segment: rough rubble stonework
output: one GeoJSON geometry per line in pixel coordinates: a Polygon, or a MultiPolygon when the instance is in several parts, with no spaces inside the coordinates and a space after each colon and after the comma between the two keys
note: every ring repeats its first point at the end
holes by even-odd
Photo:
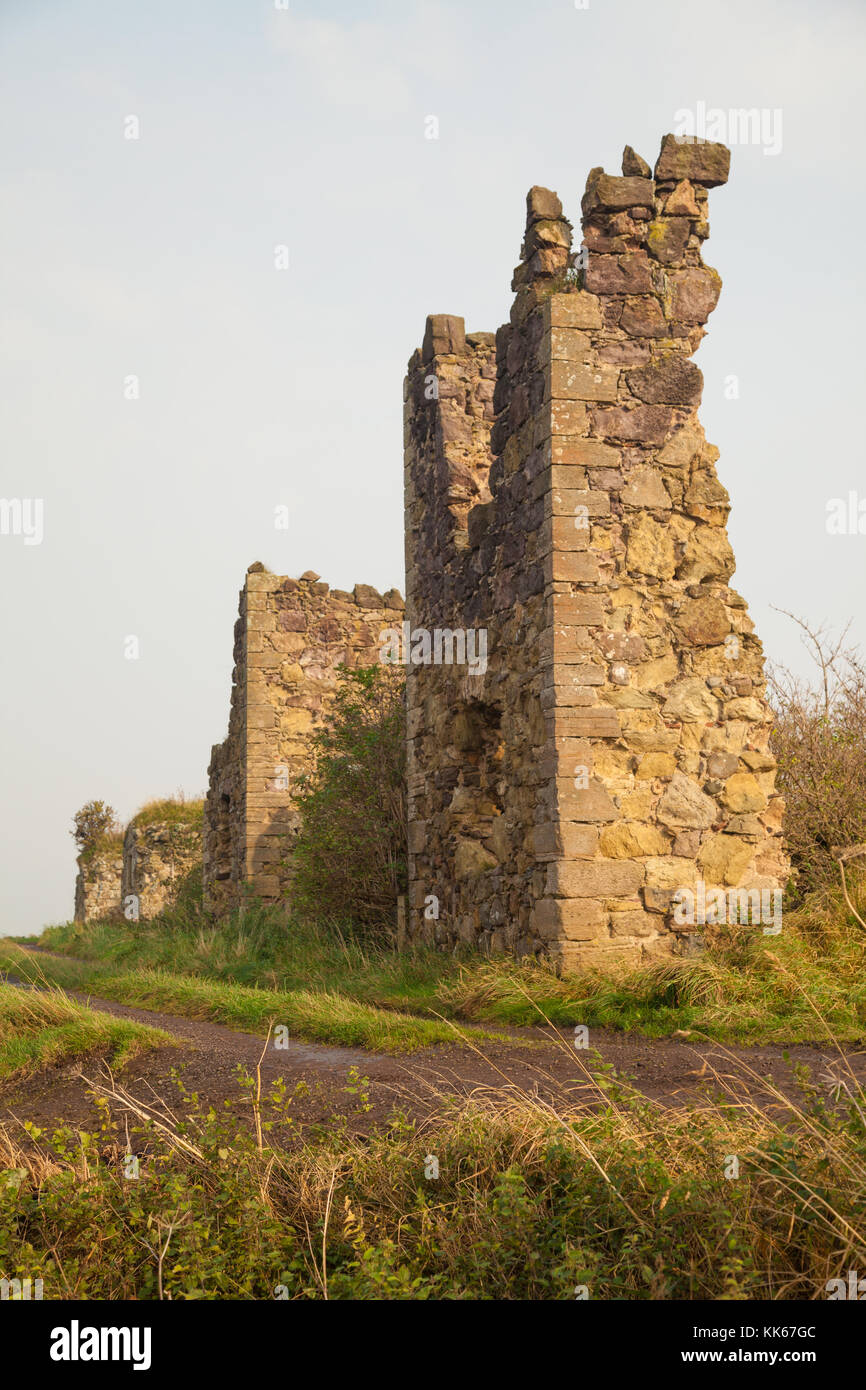
{"type": "Polygon", "coordinates": [[[234,664],[228,738],[212,750],[205,812],[204,849],[205,906],[218,913],[240,903],[245,886],[266,903],[285,897],[291,878],[291,849],[299,823],[292,797],[299,776],[311,769],[312,736],[321,727],[337,686],[339,664],[354,668],[378,663],[383,631],[401,626],[404,600],[395,588],[382,595],[370,586],[358,584],[351,593],[331,588],[310,571],[299,579],[273,575],[257,563],[247,573],[235,629],[234,664]]]}
{"type": "Polygon", "coordinates": [[[123,840],[119,837],[105,845],[79,854],[76,861],[78,868],[75,885],[74,920],[78,922],[96,921],[119,915],[120,911],[123,858],[123,840]]]}
{"type": "Polygon", "coordinates": [[[703,376],[692,360],[722,286],[719,275],[702,262],[709,188],[726,182],[730,153],[723,146],[664,138],[655,173],[627,146],[621,178],[593,169],[583,199],[583,283],[575,283],[570,225],[554,192],[532,188],[511,321],[495,334],[465,334],[462,318],[429,317],[422,348],[410,360],[405,389],[406,614],[414,629],[486,629],[487,672],[432,662],[408,667],[409,934],[417,938],[543,955],[567,969],[684,950],[698,928],[673,921],[672,896],[699,880],[724,887],[779,888],[787,875],[760,648],[742,598],[729,586],[735,563],[725,528],[730,502],[697,416],[703,376]]]}
{"type": "Polygon", "coordinates": [[[187,876],[200,869],[202,856],[201,804],[187,803],[181,816],[174,805],[172,819],[150,819],[154,812],[145,808],[134,817],[125,830],[82,852],[77,858],[78,871],[75,887],[74,920],[81,922],[123,918],[125,905],[129,907],[129,921],[153,918],[175,901],[179,888],[187,876]],[[137,917],[129,901],[131,894],[138,898],[137,917]]]}
{"type": "Polygon", "coordinates": [[[124,835],[121,889],[121,904],[126,905],[131,895],[138,898],[138,916],[140,920],[149,920],[157,916],[175,901],[180,886],[187,875],[202,865],[202,829],[200,823],[157,821],[140,824],[133,818],[124,835]]]}

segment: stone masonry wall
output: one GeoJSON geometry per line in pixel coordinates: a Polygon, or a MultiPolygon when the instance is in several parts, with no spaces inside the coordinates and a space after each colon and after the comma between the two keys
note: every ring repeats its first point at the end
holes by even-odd
{"type": "Polygon", "coordinates": [[[208,770],[208,789],[205,802],[203,837],[203,864],[204,906],[208,911],[220,914],[230,909],[236,903],[240,885],[246,877],[247,848],[246,827],[246,796],[247,590],[246,582],[239,599],[239,615],[234,626],[233,664],[228,735],[222,743],[213,747],[208,770]]]}
{"type": "Polygon", "coordinates": [[[382,595],[368,585],[356,585],[352,593],[331,588],[311,571],[297,579],[274,575],[257,563],[247,572],[235,632],[235,659],[228,738],[212,752],[205,812],[204,851],[205,904],[210,911],[221,912],[240,902],[244,885],[267,903],[284,897],[291,881],[291,848],[299,823],[292,799],[297,779],[311,767],[311,737],[322,724],[337,687],[339,664],[352,668],[375,665],[379,659],[382,632],[403,623],[403,599],[395,588],[382,595]]]}
{"type": "Polygon", "coordinates": [[[127,915],[130,909],[129,900],[132,894],[138,899],[138,919],[151,920],[173,903],[184,878],[199,866],[202,860],[202,830],[200,824],[169,821],[161,821],[139,824],[133,818],[124,835],[121,892],[121,902],[127,915]]]}
{"type": "Polygon", "coordinates": [[[730,504],[696,414],[703,378],[692,360],[720,291],[720,277],[702,262],[709,188],[726,182],[730,155],[722,145],[680,142],[667,136],[654,172],[627,146],[621,177],[592,170],[583,201],[584,246],[576,272],[569,223],[555,194],[535,187],[527,198],[527,225],[511,320],[496,336],[496,391],[489,335],[465,335],[460,318],[433,316],[407,376],[405,444],[407,615],[413,628],[487,629],[486,671],[433,661],[408,667],[410,873],[409,934],[549,956],[562,969],[687,949],[696,927],[673,919],[672,898],[698,880],[726,888],[778,888],[786,874],[760,649],[741,597],[729,586],[735,563],[724,527],[730,504]]]}
{"type": "Polygon", "coordinates": [[[77,858],[78,869],[75,886],[74,920],[78,922],[94,921],[119,915],[121,898],[122,858],[122,841],[120,837],[104,847],[80,854],[77,858]]]}

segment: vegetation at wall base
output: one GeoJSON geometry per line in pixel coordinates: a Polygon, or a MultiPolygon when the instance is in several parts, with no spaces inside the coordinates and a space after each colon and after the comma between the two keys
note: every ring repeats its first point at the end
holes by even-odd
{"type": "Polygon", "coordinates": [[[404,684],[391,669],[380,666],[352,670],[340,666],[341,681],[324,728],[312,738],[315,762],[312,771],[302,779],[295,799],[302,823],[293,852],[292,898],[296,914],[317,920],[322,917],[339,919],[350,935],[370,942],[394,937],[397,896],[406,892],[407,848],[404,684]]]}
{"type": "MultiPolygon", "coordinates": [[[[30,969],[42,969],[59,983],[99,993],[99,977],[133,977],[161,972],[178,980],[192,976],[203,994],[213,985],[215,1018],[243,1017],[244,1009],[219,1003],[217,985],[254,987],[254,1005],[247,1016],[252,1027],[262,1008],[255,991],[313,998],[318,994],[432,1023],[431,1014],[478,1025],[584,1024],[662,1036],[688,1030],[729,1043],[826,1043],[830,1031],[838,1040],[853,1044],[866,1038],[866,937],[835,887],[815,890],[799,907],[787,913],[779,936],[764,937],[760,927],[731,927],[707,932],[707,950],[693,959],[666,958],[642,968],[559,977],[543,964],[414,947],[402,953],[381,944],[361,943],[335,923],[293,919],[287,908],[251,904],[214,923],[204,917],[194,892],[163,917],[147,923],[72,923],[45,930],[39,944],[68,958],[60,962],[29,952],[30,969]]],[[[294,1011],[306,1039],[328,1041],[327,1022],[317,1023],[312,1003],[294,1011]]],[[[359,1011],[354,1042],[369,1047],[378,1030],[359,1011]]],[[[852,902],[866,916],[866,876],[851,878],[852,902]]],[[[0,963],[15,973],[12,942],[0,942],[0,963]]],[[[186,987],[174,987],[173,1008],[184,1004],[186,987]]]]}
{"type": "Polygon", "coordinates": [[[824,625],[816,629],[789,614],[798,625],[818,675],[811,681],[797,677],[781,666],[771,670],[770,693],[775,719],[771,745],[778,762],[777,785],[786,802],[785,833],[793,870],[791,889],[800,901],[810,892],[835,885],[839,882],[838,850],[866,841],[866,663],[858,650],[846,644],[847,628],[834,637],[824,625]]]}

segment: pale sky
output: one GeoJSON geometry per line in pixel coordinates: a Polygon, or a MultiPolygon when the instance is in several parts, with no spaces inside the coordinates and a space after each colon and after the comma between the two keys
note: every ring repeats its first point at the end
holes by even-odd
{"type": "Polygon", "coordinates": [[[770,605],[839,624],[854,617],[853,634],[865,645],[866,534],[828,535],[827,502],[866,498],[858,411],[863,398],[863,76],[866,10],[843,0],[654,0],[571,0],[336,3],[260,0],[0,0],[0,256],[1,498],[43,499],[42,544],[0,533],[3,680],[0,934],[32,931],[72,916],[75,864],[70,817],[89,798],[110,800],[125,821],[148,798],[204,791],[210,747],[226,735],[236,594],[252,560],[292,576],[312,567],[334,586],[403,587],[401,377],[430,312],[463,314],[468,330],[494,330],[508,315],[529,185],[554,187],[577,226],[586,173],[597,164],[616,174],[627,142],[652,163],[679,110],[756,108],[781,113],[781,150],[735,144],[729,185],[711,192],[707,259],[725,283],[697,360],[706,377],[701,417],[733,504],[729,531],[739,564],[735,578],[771,657],[803,666],[797,633],[770,605]],[[290,507],[289,530],[273,527],[279,505],[290,507]],[[139,638],[139,660],[124,658],[126,637],[139,638]],[[275,268],[275,247],[288,247],[288,270],[275,268]],[[725,399],[728,377],[737,376],[738,399],[725,399]],[[128,378],[138,378],[138,400],[124,396],[128,378]]]}

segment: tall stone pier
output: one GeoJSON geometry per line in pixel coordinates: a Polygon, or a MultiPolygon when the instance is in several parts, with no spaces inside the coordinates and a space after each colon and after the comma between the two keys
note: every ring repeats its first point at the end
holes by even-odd
{"type": "Polygon", "coordinates": [[[408,931],[415,938],[546,956],[563,970],[686,950],[702,927],[680,911],[685,889],[778,890],[787,875],[760,647],[743,600],[730,585],[735,561],[725,529],[730,503],[697,415],[703,374],[692,360],[722,287],[719,275],[702,262],[710,188],[726,183],[730,156],[724,146],[666,138],[653,171],[627,146],[620,176],[591,170],[582,204],[583,247],[572,251],[572,228],[555,193],[532,188],[510,322],[496,333],[465,333],[461,317],[434,314],[409,365],[405,388],[406,613],[412,645],[407,674],[410,877],[408,931]]]}

